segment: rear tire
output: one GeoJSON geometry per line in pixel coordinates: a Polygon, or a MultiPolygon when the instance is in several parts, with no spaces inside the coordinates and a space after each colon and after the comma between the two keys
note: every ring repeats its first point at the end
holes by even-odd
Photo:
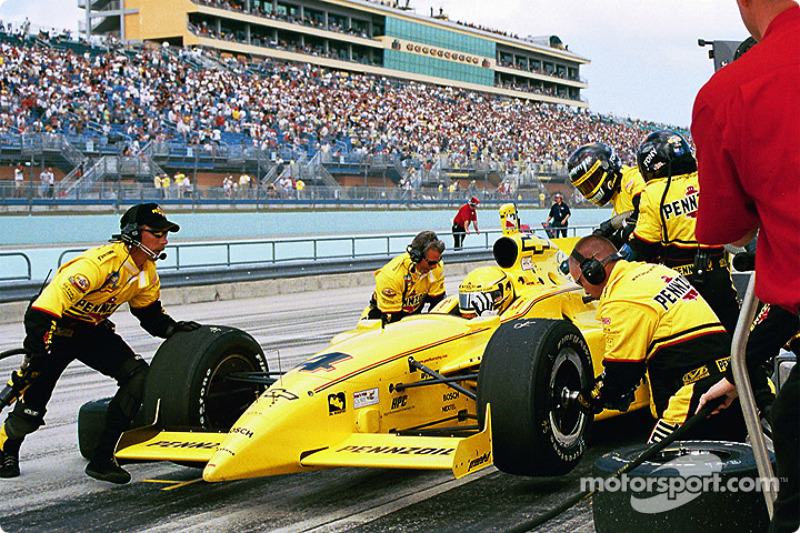
{"type": "Polygon", "coordinates": [[[484,423],[486,405],[491,403],[492,443],[495,465],[504,472],[517,475],[534,476],[554,476],[569,473],[580,460],[586,448],[586,440],[593,419],[575,407],[563,408],[560,401],[561,389],[579,390],[593,382],[593,376],[590,349],[577,327],[567,321],[539,319],[535,320],[517,320],[502,324],[490,339],[482,358],[478,382],[478,416],[482,427],[484,423]]]}

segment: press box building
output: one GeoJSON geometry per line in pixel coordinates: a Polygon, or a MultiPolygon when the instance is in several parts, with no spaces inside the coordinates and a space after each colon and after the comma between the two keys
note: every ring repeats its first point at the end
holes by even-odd
{"type": "Polygon", "coordinates": [[[79,0],[79,5],[86,10],[81,29],[93,35],[113,35],[125,42],[166,42],[178,46],[202,46],[225,53],[309,63],[336,70],[367,73],[578,107],[589,106],[580,96],[587,84],[580,76],[580,67],[590,61],[568,50],[558,37],[522,38],[478,25],[450,21],[444,13],[418,14],[396,1],[313,0],[79,0]]]}

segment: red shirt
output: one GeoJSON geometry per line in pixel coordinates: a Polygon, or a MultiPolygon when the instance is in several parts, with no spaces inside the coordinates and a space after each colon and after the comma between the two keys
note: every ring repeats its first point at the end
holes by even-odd
{"type": "Polygon", "coordinates": [[[699,92],[694,104],[691,132],[697,151],[700,191],[696,236],[701,243],[722,244],[735,241],[760,224],[756,263],[756,294],[761,300],[797,312],[800,305],[800,8],[795,6],[784,11],[772,21],[760,42],[738,59],[717,72],[699,92]]]}
{"type": "Polygon", "coordinates": [[[468,203],[462,206],[457,213],[454,219],[453,218],[453,223],[465,227],[469,221],[473,221],[477,225],[477,216],[476,209],[468,203]]]}

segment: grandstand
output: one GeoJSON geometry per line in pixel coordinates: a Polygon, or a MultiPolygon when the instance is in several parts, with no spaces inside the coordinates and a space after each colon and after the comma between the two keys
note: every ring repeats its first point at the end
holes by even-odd
{"type": "MultiPolygon", "coordinates": [[[[490,90],[467,90],[455,84],[428,83],[392,76],[334,68],[310,61],[298,62],[247,53],[227,53],[222,47],[165,45],[161,42],[123,43],[112,37],[72,40],[68,34],[31,33],[24,28],[11,33],[0,27],[0,72],[4,81],[0,98],[0,160],[0,200],[36,197],[40,171],[51,166],[58,181],[52,192],[53,199],[134,195],[141,198],[175,197],[282,200],[301,197],[332,198],[356,197],[454,199],[469,191],[483,197],[538,201],[540,192],[564,191],[563,161],[578,144],[599,140],[615,144],[629,163],[636,145],[651,123],[615,121],[589,113],[584,107],[502,95],[490,90]],[[190,175],[191,191],[159,191],[154,188],[154,176],[190,175]],[[241,175],[254,176],[246,190],[224,189],[225,180],[236,182],[241,175]],[[13,184],[16,167],[22,170],[26,186],[17,190],[13,184]],[[293,187],[299,178],[308,186],[301,194],[293,187]]],[[[102,20],[96,27],[116,31],[102,20]]]]}

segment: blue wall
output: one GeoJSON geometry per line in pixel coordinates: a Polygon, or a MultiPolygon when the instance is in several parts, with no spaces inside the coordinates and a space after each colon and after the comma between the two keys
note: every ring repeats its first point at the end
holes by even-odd
{"type": "MultiPolygon", "coordinates": [[[[449,232],[456,209],[433,210],[297,212],[223,213],[171,213],[166,209],[168,218],[181,226],[181,231],[170,239],[173,243],[211,239],[265,238],[311,235],[344,235],[348,234],[414,232],[430,229],[441,232],[449,232]]],[[[40,245],[63,245],[73,243],[102,243],[119,230],[119,215],[79,215],[37,214],[33,216],[0,216],[0,243],[6,250],[17,246],[40,245]]],[[[612,215],[610,210],[583,209],[574,211],[569,221],[574,224],[596,224],[612,215]]],[[[478,209],[478,226],[483,229],[500,229],[498,210],[492,207],[478,209]]],[[[548,209],[524,209],[520,211],[521,222],[537,228],[547,217],[548,209]]]]}

